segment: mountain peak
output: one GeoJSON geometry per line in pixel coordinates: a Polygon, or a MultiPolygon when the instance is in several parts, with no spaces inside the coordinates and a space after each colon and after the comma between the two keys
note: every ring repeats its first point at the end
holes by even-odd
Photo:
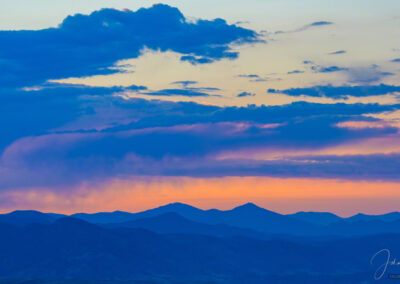
{"type": "Polygon", "coordinates": [[[262,210],[267,210],[258,206],[253,203],[250,202],[236,207],[232,210],[241,209],[248,209],[252,210],[257,209],[257,210],[261,209],[262,210]]]}
{"type": "MultiPolygon", "coordinates": [[[[173,202],[175,203],[170,203],[163,206],[168,207],[180,207],[191,208],[195,208],[192,206],[184,203],[178,202],[173,202]]],[[[163,207],[162,205],[161,207],[163,207]]]]}
{"type": "Polygon", "coordinates": [[[247,214],[261,216],[267,216],[265,215],[274,216],[280,216],[281,214],[268,210],[258,206],[253,203],[247,203],[236,207],[231,210],[230,211],[237,214],[247,214]]]}
{"type": "Polygon", "coordinates": [[[181,210],[188,211],[202,211],[202,210],[190,205],[184,203],[176,202],[174,203],[170,203],[159,207],[154,209],[149,209],[152,210],[159,210],[167,212],[169,212],[171,209],[174,213],[176,210],[180,212],[181,210]]]}
{"type": "Polygon", "coordinates": [[[11,215],[18,216],[21,215],[45,215],[45,214],[39,211],[33,210],[16,210],[14,211],[13,211],[9,213],[6,214],[11,215]]]}
{"type": "Polygon", "coordinates": [[[49,224],[53,222],[55,218],[51,216],[41,212],[32,210],[17,210],[12,212],[0,215],[0,222],[7,223],[9,223],[21,225],[25,225],[35,223],[49,224]]]}

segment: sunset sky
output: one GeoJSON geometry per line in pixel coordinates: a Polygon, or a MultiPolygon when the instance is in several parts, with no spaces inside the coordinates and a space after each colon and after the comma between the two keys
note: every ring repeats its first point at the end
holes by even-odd
{"type": "Polygon", "coordinates": [[[400,210],[400,8],[398,0],[374,0],[298,1],[294,0],[164,1],[160,5],[150,1],[114,0],[0,1],[0,111],[0,212],[27,209],[66,213],[122,210],[134,212],[173,202],[182,202],[206,209],[213,208],[228,209],[248,201],[283,214],[301,211],[329,211],[346,217],[359,212],[377,214],[400,210]]]}

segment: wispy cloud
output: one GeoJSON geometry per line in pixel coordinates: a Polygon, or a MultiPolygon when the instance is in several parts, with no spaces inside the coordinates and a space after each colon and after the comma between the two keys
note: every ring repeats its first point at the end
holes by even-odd
{"type": "Polygon", "coordinates": [[[381,96],[386,95],[391,93],[400,92],[400,86],[394,85],[389,85],[381,84],[379,85],[367,85],[353,86],[345,85],[341,86],[323,85],[301,88],[293,88],[280,90],[274,89],[269,89],[268,92],[271,93],[280,93],[285,94],[291,96],[300,96],[321,97],[325,97],[335,99],[346,99],[349,97],[360,97],[377,96],[381,96]]]}
{"type": "Polygon", "coordinates": [[[330,55],[338,55],[347,53],[347,51],[343,50],[340,50],[336,51],[328,53],[330,55]]]}
{"type": "Polygon", "coordinates": [[[317,21],[303,26],[297,29],[286,31],[276,31],[275,34],[282,34],[295,33],[305,31],[312,28],[316,27],[320,27],[332,25],[335,23],[328,21],[317,21]]]}

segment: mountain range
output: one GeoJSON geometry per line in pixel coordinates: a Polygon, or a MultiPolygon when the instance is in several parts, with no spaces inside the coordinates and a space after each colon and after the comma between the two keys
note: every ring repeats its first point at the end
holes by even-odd
{"type": "MultiPolygon", "coordinates": [[[[79,213],[68,216],[94,224],[109,228],[123,227],[130,228],[144,228],[161,233],[200,233],[215,236],[228,236],[237,235],[261,238],[286,235],[303,236],[315,236],[334,237],[371,235],[382,233],[400,233],[400,212],[395,212],[382,215],[372,215],[358,214],[347,218],[343,218],[331,213],[322,212],[302,212],[284,215],[259,207],[252,203],[248,203],[229,210],[220,210],[214,209],[204,210],[182,203],[173,203],[137,213],[132,213],[120,211],[93,213],[79,213]]],[[[67,215],[48,213],[43,213],[36,211],[15,211],[10,213],[0,215],[0,223],[5,223],[20,226],[34,223],[49,224],[62,217],[67,217],[67,215]]]]}
{"type": "Polygon", "coordinates": [[[368,263],[372,255],[382,249],[383,245],[391,248],[393,254],[400,254],[400,234],[383,234],[358,238],[340,239],[318,242],[305,242],[300,239],[296,241],[282,240],[267,240],[237,236],[218,237],[194,234],[160,234],[140,228],[105,228],[72,217],[63,217],[50,224],[33,224],[25,226],[15,226],[7,224],[0,224],[0,279],[27,279],[41,283],[56,279],[60,281],[87,280],[94,284],[101,280],[107,280],[117,284],[121,280],[137,283],[372,283],[375,267],[368,263]]]}
{"type": "MultiPolygon", "coordinates": [[[[259,207],[253,204],[246,204],[230,210],[202,210],[182,203],[174,203],[138,213],[131,213],[118,211],[91,214],[81,213],[69,216],[35,211],[17,211],[0,215],[0,283],[301,283],[376,283],[373,277],[378,268],[385,260],[384,255],[379,255],[374,263],[370,263],[371,257],[384,248],[389,249],[393,258],[400,255],[400,220],[395,213],[378,216],[358,215],[348,218],[342,218],[329,213],[300,212],[295,214],[283,215],[259,207]]],[[[387,283],[389,273],[400,273],[400,266],[390,266],[379,283],[387,283]]]]}

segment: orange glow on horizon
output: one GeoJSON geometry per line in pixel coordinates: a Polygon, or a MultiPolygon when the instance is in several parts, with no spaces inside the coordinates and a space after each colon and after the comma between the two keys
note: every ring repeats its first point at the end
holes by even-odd
{"type": "Polygon", "coordinates": [[[33,209],[48,212],[65,213],[111,211],[118,210],[136,212],[175,202],[183,202],[204,209],[216,208],[221,209],[228,209],[248,202],[252,202],[267,209],[281,213],[293,213],[299,211],[328,211],[343,216],[348,216],[358,213],[380,214],[400,210],[400,183],[315,179],[252,177],[200,178],[178,177],[161,177],[155,178],[137,177],[134,179],[120,180],[113,180],[101,185],[85,185],[71,191],[38,189],[11,191],[1,193],[0,198],[8,201],[9,206],[2,206],[2,211],[7,212],[17,209],[33,209]]]}

